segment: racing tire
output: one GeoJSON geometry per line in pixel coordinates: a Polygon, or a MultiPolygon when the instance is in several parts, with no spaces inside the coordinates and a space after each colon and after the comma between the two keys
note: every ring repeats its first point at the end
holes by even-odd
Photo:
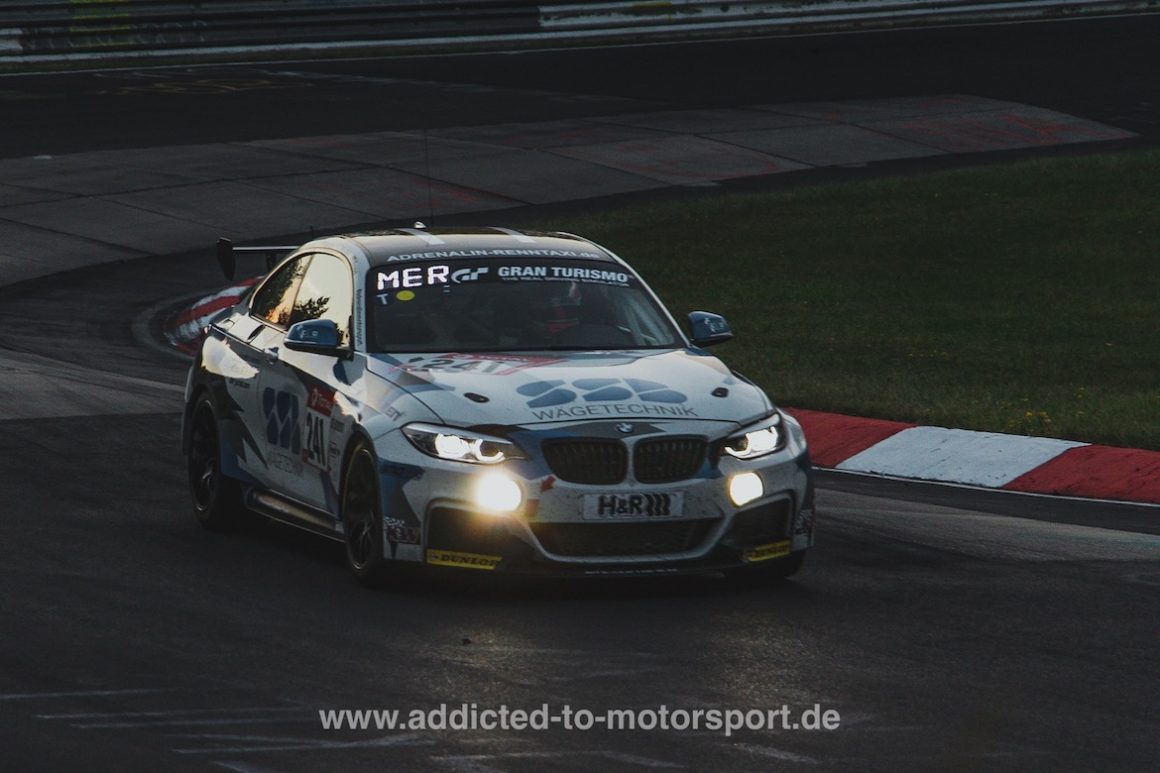
{"type": "Polygon", "coordinates": [[[189,486],[194,515],[203,527],[216,530],[237,527],[246,520],[247,511],[244,505],[240,484],[235,480],[223,474],[221,467],[221,449],[219,423],[216,412],[210,399],[203,395],[195,405],[190,426],[190,445],[187,461],[189,486]]]}
{"type": "Polygon", "coordinates": [[[803,564],[807,550],[802,550],[783,557],[763,562],[753,566],[738,567],[724,571],[726,579],[735,584],[740,585],[752,586],[778,583],[791,577],[798,572],[803,564]]]}
{"type": "Polygon", "coordinates": [[[344,540],[348,566],[359,583],[366,587],[378,588],[387,583],[392,568],[384,553],[383,517],[379,486],[378,466],[374,454],[364,442],[360,441],[352,449],[342,478],[341,513],[344,530],[344,540]]]}

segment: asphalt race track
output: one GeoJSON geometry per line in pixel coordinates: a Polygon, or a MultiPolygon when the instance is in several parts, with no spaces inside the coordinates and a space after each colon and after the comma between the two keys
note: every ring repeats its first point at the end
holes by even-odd
{"type": "Polygon", "coordinates": [[[1157,17],[1141,16],[1119,19],[928,30],[664,46],[360,62],[271,64],[229,68],[216,66],[162,71],[140,70],[0,78],[0,110],[4,115],[0,157],[204,142],[234,141],[557,119],[643,110],[960,93],[974,94],[1060,110],[1154,137],[1160,129],[1160,85],[1155,78],[1157,17]]]}
{"type": "MultiPolygon", "coordinates": [[[[1160,656],[1160,509],[1011,496],[822,475],[819,543],[798,578],[775,588],[736,589],[714,576],[588,584],[500,582],[454,571],[413,577],[387,592],[362,591],[348,576],[340,547],[272,524],[228,535],[202,531],[190,516],[178,439],[184,362],[149,342],[149,322],[167,305],[221,284],[207,252],[120,263],[0,288],[0,503],[0,622],[0,769],[15,771],[169,770],[256,773],[333,770],[566,771],[576,770],[1155,771],[1160,764],[1160,723],[1156,703],[1160,656]],[[718,731],[323,730],[320,709],[430,709],[467,703],[486,709],[774,709],[838,711],[839,728],[718,731]]],[[[637,111],[799,100],[965,93],[1022,101],[1099,120],[1138,133],[1144,145],[1160,140],[1158,17],[584,52],[0,78],[0,156],[506,122],[637,111]]]]}

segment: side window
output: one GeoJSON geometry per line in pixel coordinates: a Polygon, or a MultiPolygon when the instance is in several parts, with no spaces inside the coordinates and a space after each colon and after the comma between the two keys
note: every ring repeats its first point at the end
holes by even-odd
{"type": "Polygon", "coordinates": [[[343,259],[323,252],[314,256],[302,279],[289,321],[293,324],[304,320],[325,319],[334,321],[338,327],[341,346],[351,345],[350,330],[353,302],[353,283],[351,270],[343,259]]]}
{"type": "Polygon", "coordinates": [[[250,306],[251,314],[283,329],[287,328],[291,322],[294,299],[311,257],[303,255],[281,268],[266,281],[255,294],[250,306]]]}

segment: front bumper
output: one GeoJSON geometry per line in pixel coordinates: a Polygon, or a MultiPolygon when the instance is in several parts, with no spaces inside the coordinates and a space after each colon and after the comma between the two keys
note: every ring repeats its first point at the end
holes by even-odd
{"type": "Polygon", "coordinates": [[[781,496],[740,510],[727,519],[687,519],[658,523],[621,523],[525,522],[509,517],[499,518],[474,511],[440,507],[430,514],[424,560],[431,565],[492,570],[512,573],[593,576],[649,575],[704,572],[755,564],[809,548],[813,533],[793,535],[799,511],[792,498],[781,496]]]}
{"type": "MultiPolygon", "coordinates": [[[[401,491],[411,523],[404,529],[399,528],[400,497],[383,509],[390,514],[385,539],[391,557],[437,566],[511,573],[586,576],[648,575],[702,572],[762,563],[807,549],[813,542],[813,500],[811,468],[804,444],[790,443],[784,450],[756,460],[744,461],[725,457],[707,461],[693,476],[676,482],[647,485],[629,479],[609,486],[560,481],[542,460],[513,460],[500,466],[521,488],[525,500],[514,513],[489,514],[474,503],[470,494],[480,474],[495,469],[427,458],[407,460],[425,464],[421,475],[412,475],[400,487],[392,482],[382,488],[401,491]],[[662,495],[681,503],[680,513],[598,519],[585,516],[586,499],[603,496],[626,497],[637,494],[647,497],[662,495]],[[765,494],[741,507],[734,506],[727,492],[728,479],[741,472],[754,472],[761,478],[765,494]],[[395,544],[402,533],[415,544],[395,544]]],[[[390,451],[400,455],[409,449],[395,447],[390,451]]]]}

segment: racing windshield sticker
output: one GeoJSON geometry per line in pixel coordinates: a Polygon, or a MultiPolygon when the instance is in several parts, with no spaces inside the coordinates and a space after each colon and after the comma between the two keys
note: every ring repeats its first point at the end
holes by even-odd
{"type": "Polygon", "coordinates": [[[569,348],[578,351],[611,351],[642,347],[653,348],[680,345],[679,332],[630,268],[610,262],[521,259],[508,253],[494,261],[453,261],[408,265],[388,264],[374,267],[366,273],[368,349],[375,352],[526,351],[569,348]]]}
{"type": "Polygon", "coordinates": [[[456,284],[477,281],[489,272],[489,267],[484,266],[480,267],[459,269],[451,273],[451,281],[456,284]]]}
{"type": "Polygon", "coordinates": [[[525,265],[527,266],[509,265],[497,268],[497,276],[502,280],[515,281],[564,281],[569,280],[590,283],[628,285],[631,278],[627,272],[569,266],[525,265]]]}
{"type": "Polygon", "coordinates": [[[378,305],[389,305],[393,298],[405,302],[414,298],[416,289],[439,287],[484,281],[570,281],[592,284],[627,286],[633,283],[633,277],[628,272],[579,266],[533,264],[497,266],[492,274],[492,266],[478,266],[453,269],[450,265],[438,264],[423,267],[413,266],[402,268],[382,268],[374,270],[371,275],[372,292],[378,305]]]}
{"type": "Polygon", "coordinates": [[[438,250],[398,254],[387,257],[387,262],[403,262],[417,260],[446,260],[464,258],[500,257],[565,258],[577,258],[602,259],[604,256],[597,252],[573,250],[535,249],[508,249],[438,250]]]}
{"type": "Polygon", "coordinates": [[[401,301],[409,301],[415,297],[415,292],[411,288],[419,288],[460,284],[479,281],[489,273],[491,267],[481,266],[469,268],[462,268],[452,271],[452,267],[447,265],[432,265],[425,268],[415,266],[387,271],[383,269],[378,270],[374,280],[375,298],[380,305],[388,305],[393,297],[401,301]]]}

